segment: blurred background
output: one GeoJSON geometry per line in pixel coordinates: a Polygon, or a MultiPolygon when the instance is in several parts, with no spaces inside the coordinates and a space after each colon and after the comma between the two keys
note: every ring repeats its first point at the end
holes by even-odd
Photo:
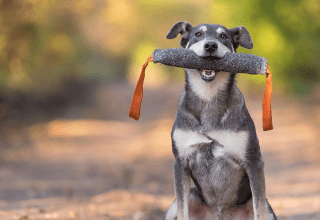
{"type": "Polygon", "coordinates": [[[166,40],[165,35],[175,22],[184,20],[195,26],[202,23],[217,23],[229,28],[243,25],[249,30],[255,46],[251,51],[240,47],[237,52],[250,53],[268,58],[273,76],[273,108],[275,131],[261,133],[261,106],[264,89],[265,78],[242,74],[237,77],[238,84],[246,99],[249,110],[255,122],[266,164],[267,182],[274,189],[267,195],[282,219],[319,219],[318,213],[320,197],[319,168],[320,88],[320,2],[316,0],[243,0],[239,1],[207,0],[46,0],[2,0],[0,6],[0,184],[0,214],[4,218],[35,219],[40,218],[101,219],[162,219],[166,210],[174,198],[172,165],[174,161],[170,144],[170,134],[179,98],[183,90],[184,74],[182,69],[150,64],[147,70],[145,81],[145,94],[139,123],[128,118],[128,112],[134,87],[142,65],[155,48],[178,47],[180,39],[166,40]]]}

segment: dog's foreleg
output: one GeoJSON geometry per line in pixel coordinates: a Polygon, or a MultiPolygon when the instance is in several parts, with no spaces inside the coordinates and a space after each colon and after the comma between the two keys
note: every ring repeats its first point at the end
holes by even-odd
{"type": "Polygon", "coordinates": [[[249,162],[245,165],[245,168],[249,178],[252,193],[253,203],[254,216],[254,220],[266,220],[266,194],[265,185],[264,168],[264,164],[261,158],[260,160],[256,160],[249,162]]]}
{"type": "Polygon", "coordinates": [[[175,191],[177,203],[177,220],[188,220],[189,218],[189,198],[191,182],[189,174],[187,172],[184,167],[179,160],[177,162],[177,159],[174,165],[174,181],[175,191]]]}

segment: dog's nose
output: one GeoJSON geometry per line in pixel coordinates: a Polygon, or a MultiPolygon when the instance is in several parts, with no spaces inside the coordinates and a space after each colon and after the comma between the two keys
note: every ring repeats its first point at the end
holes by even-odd
{"type": "Polygon", "coordinates": [[[213,52],[217,50],[218,48],[218,46],[216,42],[208,42],[204,44],[204,49],[209,52],[213,52]]]}

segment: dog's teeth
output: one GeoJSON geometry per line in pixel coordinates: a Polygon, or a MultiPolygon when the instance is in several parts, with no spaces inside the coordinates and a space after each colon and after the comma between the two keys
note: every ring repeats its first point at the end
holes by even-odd
{"type": "Polygon", "coordinates": [[[199,72],[201,76],[207,78],[207,79],[210,78],[214,78],[216,76],[216,72],[212,70],[202,69],[198,69],[197,71],[199,72]]]}
{"type": "Polygon", "coordinates": [[[204,70],[205,75],[208,76],[215,76],[215,72],[212,70],[204,70]]]}

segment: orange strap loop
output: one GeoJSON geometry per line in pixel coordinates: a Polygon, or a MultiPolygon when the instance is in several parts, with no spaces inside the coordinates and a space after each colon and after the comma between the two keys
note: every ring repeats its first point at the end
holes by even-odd
{"type": "MultiPolygon", "coordinates": [[[[132,119],[138,120],[140,116],[140,112],[143,95],[143,84],[145,76],[145,70],[148,65],[149,62],[153,61],[153,59],[152,55],[150,55],[147,60],[145,64],[142,67],[142,69],[133,95],[131,104],[129,112],[129,117],[134,118],[132,119]]],[[[270,70],[269,63],[267,67],[266,78],[266,86],[263,101],[263,130],[266,131],[271,130],[273,129],[271,111],[271,105],[272,83],[272,75],[270,70]]]]}
{"type": "Polygon", "coordinates": [[[263,124],[263,130],[265,131],[272,130],[273,128],[271,110],[271,103],[272,85],[272,75],[270,70],[269,63],[267,67],[266,78],[266,84],[264,96],[263,101],[263,118],[262,116],[263,124]]]}
{"type": "Polygon", "coordinates": [[[129,117],[134,118],[132,119],[138,120],[140,116],[140,112],[141,104],[143,96],[143,84],[145,76],[145,70],[148,65],[149,62],[153,61],[153,59],[152,55],[150,55],[147,60],[145,64],[142,67],[142,69],[137,83],[135,89],[132,100],[129,112],[129,117]]]}

